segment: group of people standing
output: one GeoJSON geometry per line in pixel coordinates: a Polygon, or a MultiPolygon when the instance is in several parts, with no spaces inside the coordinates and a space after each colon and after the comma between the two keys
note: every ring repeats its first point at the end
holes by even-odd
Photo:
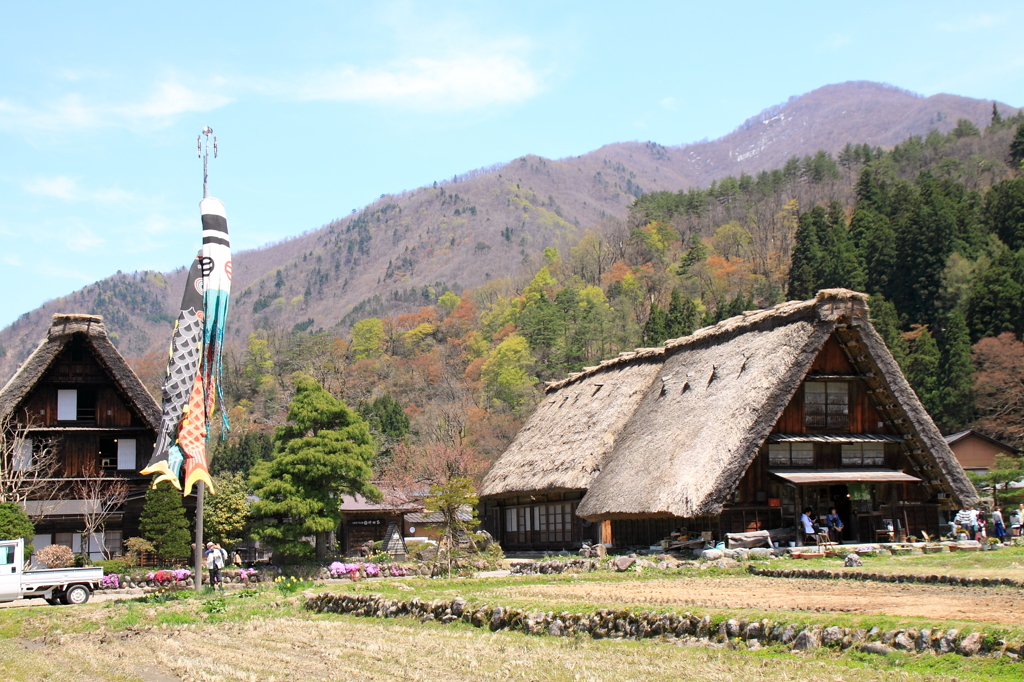
{"type": "Polygon", "coordinates": [[[1020,536],[1024,530],[1022,523],[1024,519],[1024,504],[1020,507],[1012,509],[1010,513],[1010,533],[1008,533],[1002,509],[995,507],[990,511],[984,506],[977,508],[970,506],[960,510],[955,516],[954,521],[957,536],[965,535],[970,539],[982,541],[989,537],[993,537],[1001,541],[1009,534],[1020,536]]]}

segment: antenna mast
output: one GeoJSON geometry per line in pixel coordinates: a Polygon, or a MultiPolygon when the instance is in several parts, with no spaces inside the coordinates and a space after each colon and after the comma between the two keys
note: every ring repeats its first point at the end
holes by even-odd
{"type": "MultiPolygon", "coordinates": [[[[208,158],[211,145],[210,139],[213,134],[213,130],[210,126],[205,126],[200,134],[197,138],[198,156],[203,159],[203,198],[209,198],[208,183],[208,158]]],[[[214,158],[217,158],[218,154],[217,138],[213,135],[212,144],[214,158]]]]}

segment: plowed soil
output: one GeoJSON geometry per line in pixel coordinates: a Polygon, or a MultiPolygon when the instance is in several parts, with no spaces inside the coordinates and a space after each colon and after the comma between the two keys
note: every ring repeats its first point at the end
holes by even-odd
{"type": "Polygon", "coordinates": [[[591,604],[666,605],[701,608],[811,611],[874,614],[1024,625],[1024,591],[1012,588],[980,588],[804,579],[753,577],[746,578],[686,578],[628,583],[604,583],[534,585],[508,589],[520,596],[572,603],[583,601],[591,604]]]}

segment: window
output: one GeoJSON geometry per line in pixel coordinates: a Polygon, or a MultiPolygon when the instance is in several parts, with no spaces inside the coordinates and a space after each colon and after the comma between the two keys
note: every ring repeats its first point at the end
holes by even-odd
{"type": "Polygon", "coordinates": [[[78,391],[74,389],[66,390],[57,390],[57,397],[58,401],[57,410],[57,421],[77,421],[78,391]]]}
{"type": "Polygon", "coordinates": [[[74,550],[74,533],[54,533],[54,540],[53,544],[58,545],[62,545],[70,549],[74,550]]]}
{"type": "Polygon", "coordinates": [[[14,454],[12,465],[13,470],[17,472],[22,472],[30,470],[32,466],[33,442],[31,438],[23,438],[17,445],[17,449],[14,454]]]}
{"type": "Polygon", "coordinates": [[[769,444],[769,465],[775,467],[814,467],[814,448],[813,443],[794,442],[792,443],[775,443],[769,444]]]}
{"type": "Polygon", "coordinates": [[[11,545],[0,546],[0,565],[9,565],[15,563],[15,546],[11,545]]]}
{"type": "Polygon", "coordinates": [[[559,503],[509,508],[505,510],[505,528],[507,540],[512,543],[567,543],[572,541],[573,504],[569,503],[559,503]]]}
{"type": "Polygon", "coordinates": [[[122,556],[122,531],[106,531],[103,535],[103,539],[106,555],[111,557],[122,556]]]}
{"type": "Polygon", "coordinates": [[[117,446],[117,470],[135,470],[136,466],[136,439],[129,439],[121,438],[116,440],[117,446]]]}
{"type": "Polygon", "coordinates": [[[114,470],[118,468],[118,463],[117,440],[113,439],[99,439],[99,465],[102,470],[114,470]]]}
{"type": "Polygon", "coordinates": [[[841,461],[843,466],[855,467],[860,466],[882,466],[884,463],[884,445],[881,443],[850,443],[842,445],[842,450],[841,461]]]}
{"type": "Polygon", "coordinates": [[[91,422],[96,422],[96,403],[97,399],[95,390],[78,390],[76,411],[76,421],[91,422]]]}
{"type": "Polygon", "coordinates": [[[805,382],[805,426],[819,428],[843,428],[848,426],[849,389],[846,382],[810,382],[805,382]]]}

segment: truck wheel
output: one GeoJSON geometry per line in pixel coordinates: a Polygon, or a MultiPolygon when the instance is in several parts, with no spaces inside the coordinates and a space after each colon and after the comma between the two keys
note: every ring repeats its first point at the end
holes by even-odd
{"type": "Polygon", "coordinates": [[[69,605],[79,605],[84,604],[89,600],[90,592],[87,587],[80,585],[74,585],[66,590],[63,596],[63,603],[69,605]]]}

